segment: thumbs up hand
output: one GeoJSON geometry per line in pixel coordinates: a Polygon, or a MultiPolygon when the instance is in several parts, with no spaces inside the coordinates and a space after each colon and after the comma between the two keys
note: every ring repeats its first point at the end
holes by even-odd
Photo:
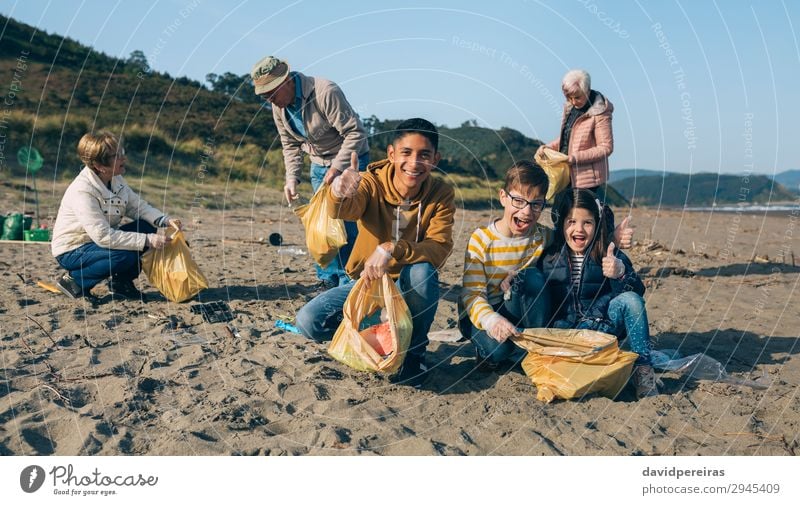
{"type": "Polygon", "coordinates": [[[608,247],[606,256],[602,259],[602,270],[605,277],[613,279],[619,279],[625,272],[625,267],[621,259],[615,257],[615,245],[612,241],[608,247]]]}
{"type": "Polygon", "coordinates": [[[632,247],[633,239],[635,228],[631,223],[631,217],[627,216],[615,229],[614,234],[614,241],[619,244],[620,249],[628,249],[632,247]]]}
{"type": "Polygon", "coordinates": [[[341,175],[337,177],[333,180],[332,189],[334,196],[344,199],[351,198],[356,195],[361,179],[361,175],[358,169],[358,157],[356,153],[352,151],[351,156],[351,167],[343,171],[341,175]]]}

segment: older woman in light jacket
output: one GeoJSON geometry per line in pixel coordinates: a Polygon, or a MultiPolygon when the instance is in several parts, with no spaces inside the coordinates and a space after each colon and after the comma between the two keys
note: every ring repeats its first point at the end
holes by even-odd
{"type": "Polygon", "coordinates": [[[591,77],[585,70],[569,70],[562,79],[562,91],[566,99],[562,119],[562,124],[559,137],[542,147],[548,147],[567,155],[570,168],[571,186],[575,188],[590,189],[604,199],[604,188],[609,176],[609,168],[608,159],[613,150],[612,114],[614,109],[612,103],[598,91],[591,89],[591,77]]]}
{"type": "Polygon", "coordinates": [[[169,239],[156,233],[156,228],[170,226],[181,228],[180,220],[171,218],[142,200],[127,184],[123,177],[126,159],[125,152],[118,138],[110,132],[86,133],[78,143],[78,154],[85,166],[67,189],[61,202],[53,229],[51,250],[59,265],[67,271],[56,283],[60,291],[72,298],[89,295],[92,288],[106,278],[110,293],[116,297],[141,300],[141,294],[133,283],[141,271],[140,257],[147,248],[162,249],[169,239]],[[124,218],[131,218],[132,222],[119,226],[124,218]]]}

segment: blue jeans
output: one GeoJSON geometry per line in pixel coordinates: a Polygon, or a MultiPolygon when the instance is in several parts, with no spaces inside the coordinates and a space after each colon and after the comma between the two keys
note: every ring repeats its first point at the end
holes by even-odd
{"type": "MultiPolygon", "coordinates": [[[[78,285],[86,292],[103,280],[112,276],[119,281],[131,281],[137,278],[141,270],[140,258],[144,251],[118,250],[102,248],[92,241],[75,249],[59,255],[56,259],[60,266],[66,270],[78,285]]],[[[143,233],[156,233],[156,228],[141,219],[119,227],[119,230],[143,233]]]]}
{"type": "MultiPolygon", "coordinates": [[[[347,283],[349,279],[346,274],[344,267],[349,259],[358,232],[356,222],[344,221],[347,240],[347,244],[340,249],[336,257],[332,260],[330,264],[323,268],[316,264],[315,267],[318,278],[322,281],[342,286],[347,283]]],[[[310,172],[310,177],[313,190],[315,193],[322,184],[325,175],[329,168],[322,165],[311,163],[310,172]]],[[[364,171],[369,163],[369,152],[362,154],[358,159],[360,171],[364,171]]]]}
{"type": "Polygon", "coordinates": [[[591,321],[582,322],[576,327],[591,329],[611,334],[621,338],[627,335],[626,346],[639,355],[634,365],[651,365],[651,356],[652,346],[649,333],[649,327],[644,298],[633,292],[629,291],[621,294],[612,299],[608,308],[608,320],[598,325],[591,321]]]}
{"type": "MultiPolygon", "coordinates": [[[[545,285],[544,277],[541,271],[535,268],[522,270],[515,278],[511,290],[511,298],[495,306],[494,310],[517,326],[523,328],[545,328],[550,318],[550,299],[548,290],[544,289],[545,285]]],[[[467,316],[461,320],[460,328],[463,334],[471,339],[477,350],[480,358],[499,364],[503,361],[510,358],[515,351],[525,352],[509,339],[501,343],[491,337],[486,331],[476,329],[467,316]]]]}
{"type": "MultiPolygon", "coordinates": [[[[439,291],[438,272],[429,262],[406,265],[402,270],[396,283],[411,313],[413,328],[411,342],[408,353],[420,356],[424,353],[428,343],[428,333],[433,322],[438,305],[439,291]]],[[[343,319],[343,306],[356,281],[349,280],[346,284],[325,291],[307,303],[296,315],[296,325],[305,337],[318,341],[326,341],[331,339],[343,319]]]]}

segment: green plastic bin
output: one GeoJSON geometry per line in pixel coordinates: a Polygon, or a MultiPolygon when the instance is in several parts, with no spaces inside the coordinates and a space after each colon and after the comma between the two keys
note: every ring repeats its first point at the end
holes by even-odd
{"type": "Polygon", "coordinates": [[[51,229],[33,229],[31,230],[23,230],[24,240],[26,241],[47,242],[51,240],[51,229]]]}

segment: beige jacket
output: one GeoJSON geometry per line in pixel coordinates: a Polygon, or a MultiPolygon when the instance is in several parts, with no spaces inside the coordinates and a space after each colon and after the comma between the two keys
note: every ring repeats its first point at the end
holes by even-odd
{"type": "MultiPolygon", "coordinates": [[[[576,161],[571,167],[571,186],[575,188],[590,188],[602,185],[608,180],[609,172],[608,158],[613,152],[612,114],[614,109],[612,103],[600,93],[595,91],[595,99],[587,112],[576,119],[571,131],[568,151],[568,155],[573,156],[576,161]]],[[[562,119],[562,129],[572,107],[568,101],[564,107],[564,111],[562,119]]],[[[559,137],[546,146],[555,150],[560,150],[560,134],[559,137]]]]}
{"type": "Polygon", "coordinates": [[[302,89],[302,112],[307,138],[301,136],[288,124],[285,108],[272,107],[273,117],[281,139],[286,170],[286,180],[300,181],[300,175],[303,169],[303,152],[308,153],[312,162],[324,166],[332,166],[343,170],[350,166],[350,153],[354,151],[360,156],[369,150],[366,132],[361,121],[338,86],[333,82],[317,77],[311,77],[298,72],[290,74],[290,78],[298,74],[302,89]]]}
{"type": "Polygon", "coordinates": [[[111,182],[111,189],[107,188],[93,170],[85,166],[67,189],[61,202],[53,229],[51,250],[54,257],[75,249],[87,243],[93,242],[101,247],[109,249],[142,251],[146,244],[146,234],[117,230],[123,218],[142,219],[156,226],[169,218],[139,197],[127,184],[122,176],[114,176],[111,182]]]}

